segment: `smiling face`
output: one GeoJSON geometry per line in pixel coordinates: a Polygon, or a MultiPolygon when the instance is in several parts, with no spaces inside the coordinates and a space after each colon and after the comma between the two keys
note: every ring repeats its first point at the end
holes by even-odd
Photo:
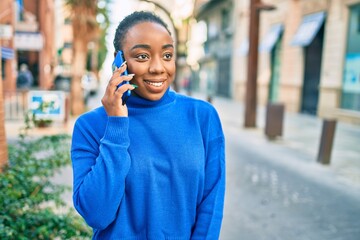
{"type": "Polygon", "coordinates": [[[172,37],[171,37],[166,28],[157,23],[149,22],[143,22],[137,24],[130,28],[125,37],[122,45],[129,72],[135,74],[134,78],[131,80],[131,84],[135,84],[139,87],[134,90],[136,94],[146,99],[154,101],[160,99],[164,94],[174,79],[175,75],[175,51],[172,37]]]}

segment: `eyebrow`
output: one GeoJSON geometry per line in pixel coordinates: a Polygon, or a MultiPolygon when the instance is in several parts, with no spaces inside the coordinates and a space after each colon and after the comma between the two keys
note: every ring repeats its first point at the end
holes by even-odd
{"type": "Polygon", "coordinates": [[[162,48],[162,49],[173,48],[174,48],[173,44],[165,44],[162,48]]]}
{"type": "MultiPolygon", "coordinates": [[[[151,46],[146,44],[136,44],[138,45],[135,45],[130,49],[133,50],[138,48],[151,49],[151,46]]],[[[162,46],[162,49],[173,48],[174,48],[173,44],[166,44],[162,46]]]]}

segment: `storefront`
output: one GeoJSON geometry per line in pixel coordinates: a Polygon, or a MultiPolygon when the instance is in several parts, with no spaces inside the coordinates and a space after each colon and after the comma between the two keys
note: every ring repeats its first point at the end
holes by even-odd
{"type": "Polygon", "coordinates": [[[341,108],[351,110],[360,111],[360,4],[356,4],[349,7],[349,20],[347,36],[347,40],[345,57],[344,62],[344,71],[342,91],[341,102],[341,108]]]}
{"type": "Polygon", "coordinates": [[[283,23],[278,23],[272,25],[264,38],[261,43],[259,49],[260,53],[266,52],[270,54],[270,68],[271,72],[269,85],[268,102],[275,102],[279,101],[279,89],[280,73],[281,61],[282,39],[282,34],[284,29],[283,23]]]}
{"type": "Polygon", "coordinates": [[[309,14],[304,16],[300,25],[298,29],[291,42],[291,46],[296,46],[303,47],[304,51],[304,76],[303,80],[301,105],[300,112],[316,115],[317,113],[319,94],[319,89],[321,74],[322,53],[324,42],[324,33],[325,25],[324,27],[325,16],[326,16],[325,12],[316,12],[318,13],[309,14]]]}
{"type": "Polygon", "coordinates": [[[37,32],[24,32],[16,31],[14,38],[14,44],[17,51],[17,70],[22,64],[26,64],[31,72],[34,78],[34,86],[39,86],[39,66],[40,52],[43,48],[43,38],[41,33],[37,32]]]}

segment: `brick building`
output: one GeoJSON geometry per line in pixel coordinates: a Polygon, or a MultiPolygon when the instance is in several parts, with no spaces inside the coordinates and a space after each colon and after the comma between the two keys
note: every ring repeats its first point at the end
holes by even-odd
{"type": "Polygon", "coordinates": [[[11,37],[5,39],[1,39],[2,53],[2,67],[3,87],[4,91],[12,91],[16,90],[16,78],[19,67],[23,63],[27,64],[34,77],[34,83],[33,87],[41,89],[48,89],[52,86],[53,76],[53,69],[55,62],[55,58],[56,54],[54,40],[55,29],[54,18],[54,0],[50,1],[32,0],[2,0],[0,7],[0,24],[6,25],[10,27],[12,33],[11,37]]]}
{"type": "Polygon", "coordinates": [[[11,0],[3,0],[0,6],[0,17],[1,33],[0,37],[1,57],[1,74],[0,78],[3,82],[3,89],[15,89],[16,85],[15,81],[16,75],[16,71],[15,60],[16,56],[14,46],[14,28],[15,24],[13,15],[15,11],[13,1],[11,0]]]}

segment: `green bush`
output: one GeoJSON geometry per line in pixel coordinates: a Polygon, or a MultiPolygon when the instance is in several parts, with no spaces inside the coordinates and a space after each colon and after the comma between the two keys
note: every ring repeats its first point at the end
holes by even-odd
{"type": "Polygon", "coordinates": [[[61,196],[66,190],[70,190],[68,186],[57,184],[52,181],[52,177],[64,167],[70,165],[70,137],[67,135],[53,135],[31,140],[24,138],[13,144],[9,145],[9,164],[5,166],[0,174],[0,239],[90,239],[92,234],[91,230],[84,221],[71,207],[66,205],[61,196]]]}

